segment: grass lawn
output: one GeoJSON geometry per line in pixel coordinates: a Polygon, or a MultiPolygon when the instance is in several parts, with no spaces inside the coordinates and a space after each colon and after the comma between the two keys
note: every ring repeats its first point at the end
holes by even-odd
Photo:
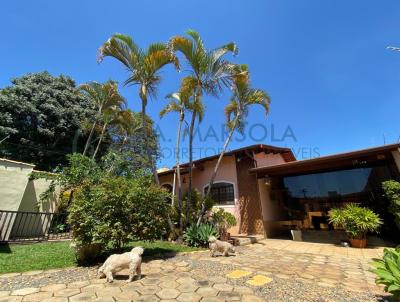
{"type": "MultiPolygon", "coordinates": [[[[73,250],[69,247],[70,243],[68,240],[64,242],[51,242],[27,244],[12,244],[4,246],[0,246],[0,273],[21,272],[35,270],[41,270],[55,268],[60,268],[76,266],[75,256],[73,250]]],[[[150,256],[164,253],[177,252],[175,253],[194,251],[199,249],[162,241],[148,242],[137,241],[129,244],[123,250],[129,250],[135,246],[143,246],[145,249],[145,256],[150,256]]]]}

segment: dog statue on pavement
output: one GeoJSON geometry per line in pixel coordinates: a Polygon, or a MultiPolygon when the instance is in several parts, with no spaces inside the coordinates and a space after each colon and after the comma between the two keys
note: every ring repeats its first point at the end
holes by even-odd
{"type": "Polygon", "coordinates": [[[136,272],[139,280],[141,277],[141,269],[142,255],[145,250],[141,247],[135,247],[129,252],[121,254],[114,254],[108,257],[102,266],[98,270],[98,274],[99,278],[107,277],[107,282],[113,282],[113,274],[127,268],[129,269],[129,277],[127,282],[132,282],[136,272]]]}

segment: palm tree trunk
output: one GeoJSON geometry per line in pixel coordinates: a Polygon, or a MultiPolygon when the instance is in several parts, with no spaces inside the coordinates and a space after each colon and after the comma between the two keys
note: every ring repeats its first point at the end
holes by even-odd
{"type": "Polygon", "coordinates": [[[194,128],[196,117],[196,111],[193,110],[192,115],[189,131],[189,174],[188,178],[189,178],[188,183],[188,187],[187,208],[187,219],[189,219],[190,212],[192,207],[192,190],[193,170],[193,136],[194,128]]]}
{"type": "Polygon", "coordinates": [[[175,153],[176,157],[176,163],[177,175],[178,181],[177,179],[178,189],[178,197],[179,217],[179,226],[181,232],[183,229],[183,210],[182,191],[181,184],[180,165],[179,150],[180,144],[181,130],[182,124],[184,117],[183,112],[181,112],[178,127],[177,134],[176,149],[175,153]]]}
{"type": "Polygon", "coordinates": [[[143,140],[147,154],[148,159],[150,164],[153,176],[156,184],[160,186],[158,175],[153,158],[150,151],[150,148],[148,144],[147,135],[147,127],[146,110],[146,106],[147,102],[146,97],[143,97],[142,100],[142,113],[141,111],[142,117],[142,130],[143,140]]]}
{"type": "Polygon", "coordinates": [[[82,154],[85,156],[87,152],[92,138],[94,133],[94,130],[97,124],[97,119],[93,124],[88,138],[86,142],[84,150],[82,154]]]}
{"type": "Polygon", "coordinates": [[[99,140],[94,153],[92,157],[92,159],[96,159],[95,158],[98,152],[102,141],[104,136],[105,131],[107,127],[107,123],[104,123],[101,133],[99,140]]]}
{"type": "MultiPolygon", "coordinates": [[[[221,152],[215,167],[208,186],[207,191],[205,195],[205,198],[209,197],[214,181],[220,165],[222,161],[223,157],[230,142],[233,134],[237,126],[237,123],[239,119],[240,114],[238,114],[235,118],[235,119],[234,123],[226,140],[223,147],[222,152],[221,152]]],[[[197,226],[201,225],[200,224],[205,211],[205,200],[203,200],[201,209],[197,222],[197,226]]]]}

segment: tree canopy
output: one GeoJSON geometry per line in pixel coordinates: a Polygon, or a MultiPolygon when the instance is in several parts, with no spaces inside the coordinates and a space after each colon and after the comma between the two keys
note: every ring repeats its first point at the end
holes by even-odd
{"type": "Polygon", "coordinates": [[[85,140],[81,133],[82,121],[90,119],[95,115],[94,107],[89,99],[77,91],[75,83],[70,77],[61,75],[56,77],[45,72],[27,74],[19,78],[15,78],[11,80],[12,85],[0,90],[0,141],[7,137],[0,145],[0,156],[11,159],[36,164],[36,169],[51,170],[58,165],[66,163],[66,155],[73,152],[82,152],[85,140]]]}

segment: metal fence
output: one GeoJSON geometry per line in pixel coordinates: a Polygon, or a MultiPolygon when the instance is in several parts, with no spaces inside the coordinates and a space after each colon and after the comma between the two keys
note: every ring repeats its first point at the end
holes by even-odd
{"type": "Polygon", "coordinates": [[[71,238],[70,228],[66,222],[67,214],[65,213],[30,212],[12,211],[8,211],[0,210],[0,242],[12,242],[35,241],[58,240],[71,238]]]}

